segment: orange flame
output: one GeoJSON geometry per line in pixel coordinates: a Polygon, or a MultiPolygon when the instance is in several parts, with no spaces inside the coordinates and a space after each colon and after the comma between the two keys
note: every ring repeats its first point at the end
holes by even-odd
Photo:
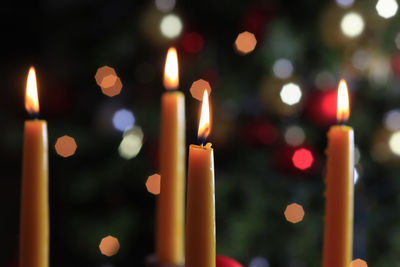
{"type": "Polygon", "coordinates": [[[174,47],[170,47],[168,51],[166,59],[165,67],[164,72],[163,84],[166,89],[171,90],[177,89],[179,85],[179,71],[177,53],[176,49],[174,47]]]}
{"type": "Polygon", "coordinates": [[[337,121],[340,122],[344,122],[348,120],[350,114],[349,105],[349,99],[348,88],[345,80],[343,79],[342,79],[339,84],[338,88],[337,101],[337,121]]]}
{"type": "Polygon", "coordinates": [[[26,87],[25,106],[26,110],[32,115],[37,114],[39,113],[39,109],[38,94],[36,78],[35,70],[33,66],[31,66],[28,74],[26,87]]]}
{"type": "Polygon", "coordinates": [[[198,138],[205,140],[207,138],[210,133],[211,128],[210,125],[210,112],[208,96],[208,91],[204,89],[203,98],[201,112],[199,125],[198,132],[198,138]]]}

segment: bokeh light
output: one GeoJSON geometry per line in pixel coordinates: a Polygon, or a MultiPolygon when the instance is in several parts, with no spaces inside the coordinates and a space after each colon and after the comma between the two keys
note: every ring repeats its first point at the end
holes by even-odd
{"type": "Polygon", "coordinates": [[[112,121],[115,128],[116,129],[123,132],[132,127],[134,126],[135,120],[134,116],[132,112],[126,109],[121,109],[117,111],[114,114],[112,121]]]}
{"type": "Polygon", "coordinates": [[[395,109],[387,112],[384,116],[383,123],[384,121],[385,128],[391,131],[395,131],[400,129],[400,109],[395,109]]]}
{"type": "Polygon", "coordinates": [[[292,146],[297,146],[301,145],[304,141],[305,139],[305,135],[304,130],[300,127],[296,125],[294,125],[287,128],[284,134],[284,136],[286,143],[292,146]]]}
{"type": "Polygon", "coordinates": [[[155,0],[155,4],[157,9],[163,12],[169,12],[173,10],[176,4],[176,1],[174,0],[155,0]]]}
{"type": "Polygon", "coordinates": [[[254,50],[257,43],[257,41],[255,35],[252,33],[246,31],[241,33],[237,36],[237,37],[234,44],[237,51],[239,53],[243,55],[245,55],[253,51],[254,50]]]}
{"type": "Polygon", "coordinates": [[[292,105],[297,104],[300,100],[302,96],[302,93],[300,88],[299,85],[298,85],[294,83],[290,83],[283,85],[283,86],[280,92],[280,97],[283,103],[284,103],[291,106],[292,105]]]}
{"type": "Polygon", "coordinates": [[[182,42],[183,47],[186,52],[193,53],[193,54],[198,53],[203,49],[204,44],[204,40],[202,36],[198,33],[194,32],[192,32],[185,34],[185,35],[182,42]]]}
{"type": "Polygon", "coordinates": [[[393,17],[397,12],[398,10],[398,5],[396,1],[397,0],[379,0],[376,5],[376,8],[378,15],[386,19],[393,17]]]}
{"type": "Polygon", "coordinates": [[[119,155],[123,158],[128,160],[133,158],[137,156],[141,149],[143,144],[143,137],[144,137],[142,129],[138,126],[134,126],[134,127],[124,132],[123,138],[118,148],[119,155]]]}
{"type": "Polygon", "coordinates": [[[314,161],[314,158],[310,150],[304,148],[300,148],[295,151],[292,157],[292,162],[295,167],[301,170],[305,170],[311,167],[314,161]]]}
{"type": "Polygon", "coordinates": [[[122,89],[122,83],[120,79],[117,75],[114,69],[108,66],[103,66],[98,69],[95,75],[95,78],[96,82],[101,88],[102,93],[110,97],[117,96],[115,95],[121,94],[120,93],[122,89]]]}
{"type": "Polygon", "coordinates": [[[350,263],[350,267],[368,267],[368,266],[366,262],[366,261],[360,259],[356,259],[354,260],[350,263]]]}
{"type": "Polygon", "coordinates": [[[99,246],[99,248],[102,254],[109,257],[114,255],[118,253],[120,246],[118,239],[110,235],[108,236],[103,238],[100,243],[99,246]]]}
{"type": "Polygon", "coordinates": [[[364,20],[360,14],[355,12],[350,12],[346,14],[345,14],[342,19],[340,25],[342,33],[346,36],[352,38],[354,38],[358,36],[363,32],[365,25],[364,20]]]}
{"type": "Polygon", "coordinates": [[[300,205],[296,203],[291,203],[293,204],[288,205],[285,210],[284,213],[286,220],[292,223],[297,223],[302,221],[304,217],[305,213],[303,207],[300,205]]]}
{"type": "Polygon", "coordinates": [[[193,98],[198,99],[196,100],[202,101],[203,97],[204,90],[207,90],[208,94],[209,95],[210,95],[212,90],[210,85],[209,82],[206,81],[202,79],[196,80],[198,81],[193,82],[190,88],[190,92],[193,98]]]}
{"type": "Polygon", "coordinates": [[[354,4],[354,0],[336,0],[336,3],[341,7],[346,8],[352,6],[354,4]]]}
{"type": "Polygon", "coordinates": [[[161,176],[158,174],[154,174],[150,176],[149,176],[147,180],[145,186],[146,184],[147,191],[152,194],[156,195],[160,194],[161,184],[161,176]]]}
{"type": "Polygon", "coordinates": [[[252,258],[249,264],[249,267],[270,267],[268,260],[266,258],[259,256],[257,257],[252,258]]]}
{"type": "Polygon", "coordinates": [[[69,157],[75,154],[77,147],[77,143],[76,145],[75,139],[67,135],[65,135],[63,136],[58,138],[55,145],[55,149],[57,154],[63,157],[69,157]]]}
{"type": "Polygon", "coordinates": [[[290,60],[283,58],[276,60],[273,65],[273,71],[276,77],[283,79],[289,78],[292,74],[293,70],[293,66],[290,60]]]}
{"type": "Polygon", "coordinates": [[[163,36],[167,38],[172,39],[178,37],[181,33],[183,27],[181,19],[176,15],[174,14],[170,14],[163,17],[160,24],[160,30],[163,36]]]}
{"type": "Polygon", "coordinates": [[[400,156],[400,131],[395,131],[391,136],[389,140],[389,145],[390,149],[395,155],[400,156]]]}

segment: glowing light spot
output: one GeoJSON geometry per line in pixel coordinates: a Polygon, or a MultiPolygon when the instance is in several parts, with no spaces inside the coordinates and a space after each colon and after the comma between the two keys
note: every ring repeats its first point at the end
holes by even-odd
{"type": "Polygon", "coordinates": [[[359,174],[356,168],[354,168],[354,175],[353,173],[354,177],[354,184],[356,184],[359,178],[359,174]]]}
{"type": "Polygon", "coordinates": [[[223,255],[216,255],[216,262],[215,266],[220,267],[244,267],[243,265],[238,262],[234,259],[223,255]]]}
{"type": "Polygon", "coordinates": [[[336,3],[341,7],[346,8],[352,6],[354,2],[354,0],[336,0],[336,3]]]}
{"type": "Polygon", "coordinates": [[[292,162],[295,167],[301,170],[305,170],[311,167],[313,163],[314,159],[314,158],[312,154],[309,150],[302,148],[301,149],[297,149],[294,153],[292,157],[292,162]]]}
{"type": "Polygon", "coordinates": [[[128,160],[133,158],[137,156],[141,149],[143,144],[143,133],[142,129],[138,126],[134,126],[134,127],[130,129],[124,133],[123,138],[119,146],[118,151],[121,157],[128,160]]]}
{"type": "Polygon", "coordinates": [[[291,126],[286,129],[284,136],[286,143],[292,146],[296,146],[300,145],[304,142],[305,138],[305,134],[302,128],[298,126],[291,126]]]}
{"type": "Polygon", "coordinates": [[[342,19],[340,25],[342,33],[346,36],[352,38],[354,38],[358,36],[363,32],[365,24],[363,19],[360,14],[359,14],[355,12],[351,12],[346,14],[345,14],[342,19]]]}
{"type": "Polygon", "coordinates": [[[400,156],[400,131],[395,131],[391,136],[389,140],[389,145],[390,149],[395,155],[400,156]]]}
{"type": "Polygon", "coordinates": [[[353,54],[352,59],[352,63],[355,68],[359,70],[366,70],[369,65],[369,60],[370,60],[368,52],[364,50],[358,50],[353,54]]]}
{"type": "Polygon", "coordinates": [[[174,9],[176,2],[175,0],[155,0],[155,4],[158,10],[159,10],[163,12],[168,12],[174,9]]]}
{"type": "Polygon", "coordinates": [[[104,66],[100,68],[96,71],[95,77],[96,83],[101,87],[102,93],[110,97],[116,96],[116,95],[120,94],[122,88],[122,84],[120,79],[117,75],[114,69],[108,66],[104,66]]]}
{"type": "Polygon", "coordinates": [[[148,192],[152,194],[156,195],[160,194],[160,190],[161,176],[158,174],[154,174],[150,176],[149,176],[146,182],[146,187],[148,192]]]}
{"type": "Polygon", "coordinates": [[[292,74],[293,70],[293,66],[290,60],[286,59],[280,59],[276,61],[275,62],[273,66],[273,71],[276,77],[283,79],[289,78],[292,74]]]}
{"type": "Polygon", "coordinates": [[[114,255],[118,253],[120,246],[118,239],[112,236],[107,236],[102,239],[99,245],[99,248],[102,254],[109,257],[114,255]]]}
{"type": "Polygon", "coordinates": [[[337,108],[337,92],[335,91],[331,91],[323,96],[323,98],[321,102],[321,105],[322,111],[326,117],[331,118],[336,118],[337,108]]]}
{"type": "Polygon", "coordinates": [[[251,260],[249,264],[249,267],[270,267],[269,263],[266,258],[259,256],[257,257],[256,257],[252,259],[251,260]]]}
{"type": "Polygon", "coordinates": [[[396,0],[379,0],[376,5],[376,9],[378,13],[378,15],[386,19],[393,17],[397,12],[398,8],[398,4],[397,4],[396,0]]]}
{"type": "Polygon", "coordinates": [[[208,90],[207,91],[210,96],[212,90],[210,86],[209,82],[206,81],[202,79],[200,79],[192,83],[190,90],[192,97],[202,102],[204,90],[208,90]]]}
{"type": "Polygon", "coordinates": [[[190,53],[194,53],[192,54],[198,53],[202,50],[204,45],[204,41],[203,37],[199,34],[195,32],[192,32],[185,35],[182,42],[184,50],[190,53]]]}
{"type": "Polygon", "coordinates": [[[181,33],[183,27],[181,19],[177,16],[173,14],[170,14],[163,17],[160,24],[160,30],[163,36],[168,37],[166,38],[172,39],[178,37],[181,33]]]}
{"type": "Polygon", "coordinates": [[[257,41],[254,34],[246,31],[241,33],[237,36],[237,37],[234,44],[235,44],[236,51],[243,55],[245,55],[253,51],[254,50],[257,43],[257,41]]]}
{"type": "Polygon", "coordinates": [[[300,205],[296,203],[294,203],[287,206],[284,213],[286,220],[292,223],[297,223],[302,221],[304,217],[305,213],[303,207],[300,205]]]}
{"type": "Polygon", "coordinates": [[[118,130],[123,132],[132,127],[134,126],[135,120],[134,116],[132,112],[126,109],[122,109],[115,112],[115,113],[112,120],[113,122],[114,127],[118,130]]]}
{"type": "Polygon", "coordinates": [[[399,109],[395,109],[388,112],[384,115],[384,124],[387,129],[393,131],[399,130],[400,128],[400,111],[399,109]]]}
{"type": "Polygon", "coordinates": [[[59,137],[56,142],[55,147],[56,153],[61,156],[64,157],[69,157],[75,154],[77,147],[77,143],[76,145],[75,139],[67,135],[61,137],[59,137]]]}
{"type": "Polygon", "coordinates": [[[297,104],[300,100],[302,96],[302,93],[300,88],[299,85],[298,85],[294,83],[288,83],[283,86],[280,92],[280,95],[282,102],[286,104],[291,106],[292,105],[297,104]]]}
{"type": "Polygon", "coordinates": [[[350,267],[368,267],[368,266],[366,262],[366,261],[360,259],[356,259],[354,260],[350,263],[350,267]]]}

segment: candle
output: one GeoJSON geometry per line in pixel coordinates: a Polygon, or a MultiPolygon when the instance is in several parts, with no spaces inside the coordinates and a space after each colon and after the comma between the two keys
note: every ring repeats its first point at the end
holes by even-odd
{"type": "MultiPolygon", "coordinates": [[[[46,121],[34,119],[25,121],[23,154],[22,175],[21,209],[20,226],[20,240],[19,267],[49,267],[49,215],[48,192],[48,152],[47,125],[46,121]]],[[[35,72],[32,66],[29,71],[26,89],[25,107],[30,114],[36,117],[39,111],[39,106],[35,72]]]]}
{"type": "MultiPolygon", "coordinates": [[[[186,258],[185,267],[215,267],[216,261],[215,204],[214,171],[213,149],[210,142],[205,145],[190,145],[189,149],[188,172],[187,202],[186,223],[186,258]]],[[[205,140],[210,132],[210,121],[208,99],[208,93],[205,89],[203,96],[202,110],[200,119],[198,136],[200,140],[205,140]]]]}
{"type": "Polygon", "coordinates": [[[160,193],[158,197],[157,214],[156,248],[157,262],[160,264],[183,265],[184,261],[184,210],[185,206],[184,202],[185,198],[185,107],[184,94],[176,90],[179,85],[179,78],[177,54],[175,48],[170,48],[167,55],[164,74],[164,86],[168,91],[162,95],[161,118],[160,164],[161,184],[160,193]]]}
{"type": "MultiPolygon", "coordinates": [[[[324,237],[323,250],[323,267],[348,267],[352,259],[353,239],[353,198],[354,184],[353,180],[354,168],[354,133],[351,127],[343,125],[336,125],[331,127],[328,133],[327,163],[326,186],[326,207],[324,237]]],[[[344,123],[349,118],[349,100],[347,86],[345,81],[341,79],[338,90],[338,101],[337,118],[340,123],[344,123]]]]}

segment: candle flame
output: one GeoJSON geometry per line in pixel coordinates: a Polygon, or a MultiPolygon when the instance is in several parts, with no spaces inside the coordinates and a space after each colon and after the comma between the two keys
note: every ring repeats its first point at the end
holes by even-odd
{"type": "Polygon", "coordinates": [[[348,120],[350,114],[349,105],[349,99],[348,88],[345,80],[343,79],[342,79],[339,84],[338,88],[337,101],[337,118],[338,122],[344,122],[348,120]]]}
{"type": "Polygon", "coordinates": [[[198,132],[198,138],[205,140],[208,136],[210,133],[211,128],[210,125],[210,112],[208,96],[208,91],[204,89],[203,98],[201,112],[199,125],[198,132]]]}
{"type": "Polygon", "coordinates": [[[26,88],[25,105],[26,111],[32,115],[38,114],[39,112],[39,107],[38,94],[36,78],[35,70],[33,66],[31,66],[28,73],[26,88]]]}
{"type": "Polygon", "coordinates": [[[179,71],[177,53],[176,49],[174,47],[170,47],[167,54],[164,72],[163,84],[166,89],[169,90],[173,90],[178,88],[179,84],[179,71]]]}

